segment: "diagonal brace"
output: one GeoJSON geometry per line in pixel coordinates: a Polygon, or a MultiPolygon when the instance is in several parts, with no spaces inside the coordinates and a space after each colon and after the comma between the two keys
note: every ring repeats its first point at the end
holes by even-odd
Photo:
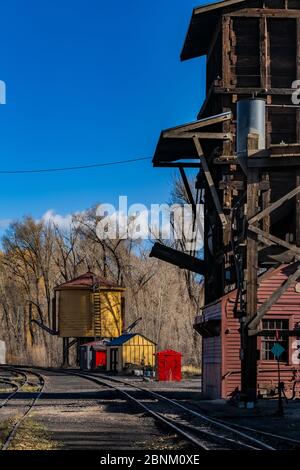
{"type": "Polygon", "coordinates": [[[224,228],[228,223],[228,221],[223,211],[212,177],[206,160],[200,143],[198,138],[195,136],[193,139],[199,158],[201,162],[204,174],[209,188],[217,211],[220,219],[223,226],[224,228]]]}
{"type": "Polygon", "coordinates": [[[248,229],[250,231],[257,234],[260,241],[267,245],[271,245],[276,244],[281,246],[287,249],[291,252],[295,254],[295,256],[300,258],[300,248],[285,241],[260,229],[259,228],[249,224],[248,229]]]}
{"type": "Polygon", "coordinates": [[[300,192],[300,186],[297,186],[297,187],[288,193],[278,200],[273,203],[268,207],[257,214],[248,221],[251,225],[257,222],[274,211],[276,209],[283,205],[286,202],[291,199],[300,192]]]}
{"type": "Polygon", "coordinates": [[[269,299],[262,304],[257,313],[255,317],[249,322],[248,327],[249,330],[255,330],[258,326],[261,320],[264,316],[279,299],[287,290],[300,276],[300,267],[299,264],[294,273],[290,276],[287,279],[269,298],[269,299]]]}

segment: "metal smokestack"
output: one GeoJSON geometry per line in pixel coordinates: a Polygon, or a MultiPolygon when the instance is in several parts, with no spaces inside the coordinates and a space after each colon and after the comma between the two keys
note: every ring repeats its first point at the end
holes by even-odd
{"type": "Polygon", "coordinates": [[[265,110],[266,104],[264,99],[255,98],[251,99],[243,99],[237,102],[237,130],[236,143],[237,157],[245,174],[247,174],[248,142],[250,138],[257,139],[257,150],[262,150],[266,148],[265,127],[265,110]]]}

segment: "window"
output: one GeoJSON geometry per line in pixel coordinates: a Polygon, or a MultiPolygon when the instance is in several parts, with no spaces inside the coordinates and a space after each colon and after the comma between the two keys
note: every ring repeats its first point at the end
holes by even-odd
{"type": "Polygon", "coordinates": [[[270,333],[274,332],[274,336],[268,336],[262,337],[261,348],[261,356],[262,360],[276,360],[271,350],[275,343],[279,343],[285,350],[279,358],[280,362],[288,362],[288,338],[282,338],[282,332],[289,330],[289,320],[277,319],[275,320],[262,320],[262,329],[270,332],[270,333]],[[275,334],[277,330],[279,333],[279,340],[276,339],[275,334]]]}

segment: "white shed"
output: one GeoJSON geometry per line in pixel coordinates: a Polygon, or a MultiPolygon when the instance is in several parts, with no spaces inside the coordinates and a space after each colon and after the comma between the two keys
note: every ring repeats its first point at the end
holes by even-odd
{"type": "Polygon", "coordinates": [[[5,364],[6,362],[6,345],[4,341],[0,340],[0,364],[5,364]]]}

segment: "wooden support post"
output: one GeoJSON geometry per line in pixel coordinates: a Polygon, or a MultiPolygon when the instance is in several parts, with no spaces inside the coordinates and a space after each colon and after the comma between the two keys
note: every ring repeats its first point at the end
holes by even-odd
{"type": "MultiPolygon", "coordinates": [[[[297,193],[296,198],[296,211],[295,218],[296,216],[295,225],[296,225],[295,230],[295,243],[297,247],[300,247],[300,193],[297,193]]],[[[297,167],[296,172],[296,187],[300,187],[300,171],[297,167]]]]}
{"type": "MultiPolygon", "coordinates": [[[[245,322],[242,329],[243,339],[243,343],[241,370],[241,381],[242,391],[246,396],[247,401],[255,402],[257,393],[257,336],[248,336],[248,323],[255,317],[257,309],[257,294],[258,272],[258,246],[257,235],[249,230],[247,233],[247,247],[246,270],[246,315],[245,322]]],[[[247,192],[247,219],[252,217],[258,212],[259,186],[259,175],[258,170],[248,169],[247,192]]]]}
{"type": "MultiPolygon", "coordinates": [[[[268,208],[270,204],[271,200],[271,191],[270,186],[267,190],[263,191],[262,196],[262,208],[263,210],[268,208]]],[[[270,216],[268,213],[263,219],[263,230],[268,233],[269,233],[270,229],[270,216]]],[[[270,174],[266,173],[262,176],[262,180],[268,183],[269,183],[269,175],[270,174]]]]}
{"type": "Polygon", "coordinates": [[[267,81],[268,79],[267,63],[268,59],[268,54],[267,33],[267,21],[265,17],[261,17],[263,18],[260,18],[260,61],[261,83],[261,87],[266,90],[268,87],[267,81]]]}
{"type": "MultiPolygon", "coordinates": [[[[297,80],[300,80],[300,20],[298,17],[296,21],[297,26],[296,39],[297,44],[296,45],[296,70],[297,80]]],[[[296,128],[296,133],[297,143],[299,143],[300,141],[300,129],[298,124],[296,128]]],[[[296,107],[296,122],[299,123],[300,121],[300,108],[296,107]]]]}
{"type": "Polygon", "coordinates": [[[52,299],[52,330],[55,331],[57,330],[57,319],[56,302],[57,304],[56,295],[56,291],[54,291],[54,297],[52,299]]]}
{"type": "Polygon", "coordinates": [[[226,88],[230,86],[230,66],[229,62],[230,44],[230,29],[231,19],[228,15],[223,17],[222,30],[222,42],[223,46],[222,51],[222,68],[223,72],[222,77],[222,86],[226,88]]]}
{"type": "MultiPolygon", "coordinates": [[[[299,192],[296,196],[296,206],[295,210],[296,214],[295,223],[296,226],[295,231],[295,242],[297,247],[300,247],[300,197],[299,192]]],[[[297,80],[300,80],[300,20],[298,17],[297,22],[297,43],[296,64],[297,80]]],[[[300,171],[297,167],[296,172],[296,187],[300,186],[300,171]]],[[[300,141],[300,130],[299,125],[297,125],[296,132],[296,136],[298,144],[300,141]]],[[[300,108],[296,108],[296,120],[298,124],[300,121],[300,108]]]]}
{"type": "Polygon", "coordinates": [[[63,339],[63,362],[62,367],[66,368],[69,367],[69,338],[65,337],[63,339]]]}
{"type": "Polygon", "coordinates": [[[196,217],[196,204],[190,187],[188,179],[185,172],[184,168],[179,168],[180,173],[184,187],[186,191],[187,196],[189,203],[192,207],[192,209],[195,219],[196,217]]]}

